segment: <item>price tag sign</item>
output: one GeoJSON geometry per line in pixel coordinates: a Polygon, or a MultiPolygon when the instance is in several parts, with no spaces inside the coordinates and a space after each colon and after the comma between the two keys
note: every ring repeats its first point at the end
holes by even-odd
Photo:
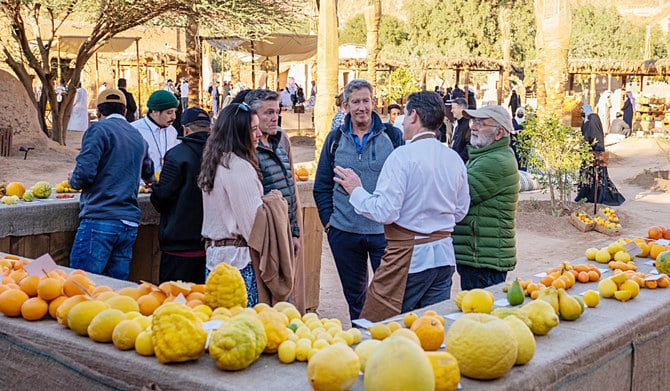
{"type": "Polygon", "coordinates": [[[655,281],[660,279],[664,276],[661,274],[654,274],[656,275],[654,275],[649,276],[643,279],[646,281],[655,281]]]}
{"type": "Polygon", "coordinates": [[[534,275],[536,277],[541,278],[546,276],[548,274],[545,272],[540,272],[542,273],[538,273],[534,275]]]}
{"type": "Polygon", "coordinates": [[[661,245],[665,246],[670,245],[670,240],[664,239],[659,239],[655,241],[655,243],[661,245]]]}
{"type": "Polygon", "coordinates": [[[183,294],[181,292],[174,300],[174,302],[184,304],[188,303],[187,302],[187,301],[183,294]]]}
{"type": "Polygon", "coordinates": [[[632,241],[624,245],[624,248],[630,255],[633,258],[642,252],[641,248],[634,242],[632,241]]]}
{"type": "Polygon", "coordinates": [[[202,323],[203,329],[207,331],[212,330],[216,330],[220,328],[224,323],[224,321],[222,320],[212,320],[202,323]]]}
{"type": "Polygon", "coordinates": [[[460,318],[460,317],[464,315],[464,313],[462,312],[454,312],[456,313],[451,313],[444,316],[444,317],[452,320],[456,320],[460,318]]]}
{"type": "Polygon", "coordinates": [[[352,323],[357,326],[359,327],[367,330],[370,327],[374,325],[374,323],[364,318],[358,318],[360,319],[353,320],[352,323]]]}
{"type": "Polygon", "coordinates": [[[52,271],[57,269],[58,266],[50,255],[47,253],[37,258],[28,264],[24,266],[24,270],[26,270],[29,275],[42,276],[52,271]]]}
{"type": "Polygon", "coordinates": [[[505,298],[500,299],[496,300],[495,300],[493,304],[496,306],[501,307],[505,307],[510,306],[510,305],[509,301],[505,298]]]}

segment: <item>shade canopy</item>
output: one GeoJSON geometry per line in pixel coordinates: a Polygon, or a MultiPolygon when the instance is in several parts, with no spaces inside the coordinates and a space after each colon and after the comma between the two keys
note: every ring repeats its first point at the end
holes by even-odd
{"type": "MultiPolygon", "coordinates": [[[[114,37],[108,40],[95,52],[102,53],[118,53],[122,52],[128,48],[138,40],[142,38],[139,37],[114,37]]],[[[61,53],[77,54],[81,46],[90,36],[83,36],[67,35],[65,36],[58,36],[54,41],[54,45],[60,45],[59,49],[61,53]]]]}
{"type": "Polygon", "coordinates": [[[203,37],[203,40],[220,50],[225,51],[233,50],[249,52],[253,51],[255,55],[272,58],[279,56],[281,62],[300,61],[304,61],[313,57],[317,51],[317,35],[311,35],[289,34],[283,33],[274,33],[262,39],[254,40],[244,39],[236,37],[225,37],[221,38],[213,37],[203,37]]]}

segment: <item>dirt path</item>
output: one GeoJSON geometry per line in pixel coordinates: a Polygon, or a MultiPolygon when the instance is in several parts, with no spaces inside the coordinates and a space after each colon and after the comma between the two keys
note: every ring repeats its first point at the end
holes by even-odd
{"type": "MultiPolygon", "coordinates": [[[[609,172],[610,177],[627,201],[616,209],[621,219],[623,227],[623,236],[633,237],[646,235],[648,227],[655,225],[670,226],[670,183],[667,179],[667,173],[670,169],[670,142],[651,138],[632,138],[608,148],[611,154],[609,172]],[[654,172],[664,172],[665,178],[655,178],[654,172]]],[[[587,247],[602,247],[614,240],[597,232],[581,233],[569,224],[566,216],[554,217],[547,212],[549,195],[538,192],[521,194],[518,211],[516,236],[518,261],[517,268],[508,275],[508,280],[520,276],[528,276],[564,261],[581,257],[587,247]]],[[[38,150],[30,152],[26,161],[21,155],[0,159],[0,181],[20,180],[29,186],[42,179],[55,184],[65,179],[74,166],[78,141],[76,135],[68,134],[70,148],[57,147],[42,151],[38,150]]],[[[348,312],[337,273],[328,244],[324,237],[323,245],[320,304],[319,311],[322,316],[340,318],[345,323],[349,323],[348,312]]],[[[294,159],[297,163],[311,161],[314,155],[313,138],[302,136],[294,139],[294,159]]],[[[460,290],[460,281],[456,274],[453,282],[452,295],[460,290]]],[[[592,205],[584,205],[585,210],[592,210],[592,205]]]]}

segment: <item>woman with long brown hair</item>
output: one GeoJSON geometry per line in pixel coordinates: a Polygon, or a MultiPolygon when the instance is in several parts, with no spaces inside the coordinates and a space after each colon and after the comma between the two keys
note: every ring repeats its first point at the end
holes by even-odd
{"type": "Polygon", "coordinates": [[[248,305],[253,306],[259,301],[255,277],[251,261],[250,250],[247,244],[258,208],[262,205],[263,188],[260,179],[256,150],[261,134],[258,117],[245,103],[227,105],[219,115],[204,150],[201,171],[198,182],[203,194],[203,221],[202,234],[206,241],[206,264],[209,272],[222,261],[239,269],[244,279],[248,294],[248,305]]]}

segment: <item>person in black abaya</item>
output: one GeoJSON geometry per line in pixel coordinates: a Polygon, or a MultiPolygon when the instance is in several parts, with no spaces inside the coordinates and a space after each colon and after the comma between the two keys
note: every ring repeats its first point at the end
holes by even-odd
{"type": "Polygon", "coordinates": [[[606,164],[599,165],[598,172],[597,185],[595,182],[596,162],[605,153],[603,127],[601,121],[598,115],[593,113],[590,105],[582,105],[582,117],[585,118],[581,128],[582,134],[586,142],[590,145],[595,156],[594,162],[588,167],[583,166],[580,172],[580,181],[577,195],[574,201],[594,202],[594,191],[596,185],[597,187],[597,203],[613,206],[621,205],[626,199],[618,191],[616,187],[609,178],[606,164]]]}

